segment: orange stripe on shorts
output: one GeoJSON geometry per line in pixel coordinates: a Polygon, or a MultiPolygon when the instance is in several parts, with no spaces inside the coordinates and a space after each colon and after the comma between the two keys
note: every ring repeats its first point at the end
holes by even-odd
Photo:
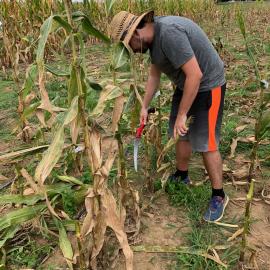
{"type": "Polygon", "coordinates": [[[215,132],[218,115],[221,99],[221,87],[218,87],[211,90],[212,100],[212,104],[208,114],[209,131],[208,140],[208,151],[215,151],[217,150],[216,139],[216,132],[215,132]]]}

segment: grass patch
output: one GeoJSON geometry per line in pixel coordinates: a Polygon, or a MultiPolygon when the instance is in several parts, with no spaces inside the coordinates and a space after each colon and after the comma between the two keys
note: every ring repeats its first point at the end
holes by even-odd
{"type": "MultiPolygon", "coordinates": [[[[194,254],[177,254],[177,260],[176,269],[195,269],[193,270],[205,269],[214,270],[223,268],[219,266],[214,262],[196,254],[197,251],[203,251],[207,253],[209,249],[218,245],[225,244],[226,239],[221,228],[213,224],[202,222],[202,216],[208,204],[211,193],[211,189],[210,185],[203,185],[196,187],[190,187],[182,183],[177,184],[173,183],[169,183],[166,187],[166,190],[169,196],[170,202],[175,206],[184,206],[187,212],[187,216],[189,219],[191,230],[185,234],[185,238],[188,245],[194,250],[194,254]]],[[[220,255],[222,261],[228,265],[230,270],[235,264],[239,257],[239,251],[237,247],[233,247],[228,249],[220,255]]]]}
{"type": "Polygon", "coordinates": [[[53,249],[52,245],[46,244],[41,245],[36,242],[37,241],[31,240],[32,241],[29,240],[26,244],[19,246],[17,246],[13,248],[8,251],[8,265],[11,267],[8,269],[18,269],[18,267],[27,267],[29,268],[38,267],[42,261],[53,249]]]}

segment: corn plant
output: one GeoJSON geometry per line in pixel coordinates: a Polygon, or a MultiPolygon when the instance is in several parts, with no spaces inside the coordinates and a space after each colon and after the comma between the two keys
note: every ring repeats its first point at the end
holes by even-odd
{"type": "Polygon", "coordinates": [[[269,133],[270,129],[270,111],[268,107],[270,100],[270,94],[268,90],[269,86],[268,82],[266,80],[262,80],[262,76],[259,70],[255,56],[250,45],[248,41],[248,35],[246,31],[245,22],[243,14],[241,10],[237,14],[237,18],[240,30],[243,37],[246,49],[246,52],[253,67],[257,83],[260,85],[260,92],[259,96],[258,105],[256,108],[255,137],[255,142],[254,142],[250,157],[250,164],[248,177],[249,187],[249,191],[247,195],[246,208],[245,213],[244,230],[242,235],[242,239],[239,262],[242,264],[244,263],[245,253],[248,247],[247,239],[247,235],[249,231],[251,210],[251,204],[253,196],[254,188],[254,184],[255,170],[256,164],[258,157],[258,149],[261,142],[269,133]]]}
{"type": "MultiPolygon", "coordinates": [[[[97,104],[90,112],[85,105],[88,92],[95,91],[91,86],[95,85],[86,77],[84,47],[82,32],[96,37],[109,44],[109,39],[103,34],[94,28],[87,16],[80,11],[72,12],[72,5],[70,1],[64,1],[66,13],[66,17],[58,15],[52,15],[45,20],[40,29],[40,36],[36,54],[36,64],[29,69],[37,72],[40,104],[33,109],[40,121],[41,125],[48,127],[55,127],[55,131],[52,141],[35,170],[34,178],[23,168],[21,173],[27,181],[33,195],[26,195],[18,198],[13,195],[2,198],[2,203],[14,202],[19,199],[21,204],[38,204],[34,207],[20,209],[11,212],[0,219],[1,231],[5,238],[5,242],[10,238],[20,229],[17,225],[30,220],[35,216],[40,216],[49,211],[59,232],[59,245],[70,269],[72,269],[76,259],[64,225],[64,219],[69,216],[59,207],[59,195],[62,196],[79,185],[78,193],[73,198],[75,205],[79,205],[82,201],[75,201],[79,198],[85,198],[85,202],[87,214],[81,227],[75,224],[80,252],[79,256],[80,268],[91,265],[92,269],[97,269],[97,257],[102,248],[107,226],[111,227],[115,232],[126,258],[126,269],[132,269],[132,262],[133,254],[129,246],[123,224],[118,214],[116,202],[107,184],[108,175],[116,157],[118,147],[114,139],[104,161],[101,147],[102,137],[95,120],[102,114],[106,106],[105,101],[122,97],[123,93],[120,87],[111,84],[105,85],[97,104]],[[61,157],[65,146],[65,130],[69,127],[72,144],[68,146],[73,149],[82,141],[84,151],[92,179],[93,185],[85,185],[79,180],[72,176],[60,175],[57,179],[70,183],[52,187],[47,182],[53,169],[61,157]],[[72,56],[69,72],[57,71],[45,65],[45,47],[51,32],[58,30],[60,28],[64,29],[71,46],[72,56]],[[68,108],[58,108],[51,103],[45,85],[46,69],[54,74],[66,78],[68,94],[68,108]],[[49,120],[45,118],[45,113],[50,115],[49,120]],[[90,263],[87,259],[84,263],[84,258],[90,258],[90,263]],[[90,249],[90,254],[85,254],[90,249]],[[57,192],[51,192],[53,188],[57,192]]],[[[119,114],[116,113],[112,120],[115,131],[119,120],[119,114]]],[[[26,81],[23,93],[27,94],[31,88],[26,81]]],[[[10,158],[6,155],[2,159],[10,158]]]]}
{"type": "Polygon", "coordinates": [[[261,142],[269,133],[270,127],[269,123],[270,115],[270,111],[268,107],[270,100],[269,87],[269,83],[265,80],[262,79],[262,76],[259,70],[256,58],[248,41],[248,36],[245,25],[244,17],[241,11],[238,11],[237,18],[238,22],[244,41],[246,49],[246,52],[248,56],[252,66],[253,66],[257,84],[260,86],[260,92],[258,101],[258,105],[255,110],[256,114],[255,133],[255,140],[250,157],[251,163],[249,169],[249,175],[248,177],[249,183],[253,177],[254,179],[255,173],[255,166],[257,158],[257,154],[258,148],[261,142]]]}

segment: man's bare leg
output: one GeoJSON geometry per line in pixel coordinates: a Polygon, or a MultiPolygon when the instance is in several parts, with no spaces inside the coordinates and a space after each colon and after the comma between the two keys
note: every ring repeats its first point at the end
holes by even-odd
{"type": "Polygon", "coordinates": [[[189,162],[192,151],[191,145],[189,141],[183,141],[179,140],[176,144],[176,165],[177,169],[183,171],[187,171],[188,169],[189,162]]]}
{"type": "Polygon", "coordinates": [[[208,152],[202,153],[205,166],[209,176],[212,186],[213,189],[222,189],[223,186],[222,181],[222,159],[220,154],[219,151],[211,151],[213,152],[208,152]]]}

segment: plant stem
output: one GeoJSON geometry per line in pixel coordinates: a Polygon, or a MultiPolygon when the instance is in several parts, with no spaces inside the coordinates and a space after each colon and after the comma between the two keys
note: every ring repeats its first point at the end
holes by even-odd
{"type": "Polygon", "coordinates": [[[244,229],[243,233],[242,234],[242,240],[241,245],[240,256],[239,261],[243,263],[244,261],[245,254],[247,243],[247,235],[249,231],[250,219],[250,214],[251,204],[253,199],[254,189],[254,184],[255,180],[253,179],[252,179],[250,184],[250,188],[248,193],[247,196],[245,212],[244,229]]]}

